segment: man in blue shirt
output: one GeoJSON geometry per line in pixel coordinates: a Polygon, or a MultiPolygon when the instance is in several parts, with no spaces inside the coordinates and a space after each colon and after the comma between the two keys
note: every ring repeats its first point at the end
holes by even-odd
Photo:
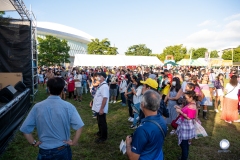
{"type": "Polygon", "coordinates": [[[71,104],[61,99],[60,96],[65,84],[64,79],[56,77],[48,80],[47,85],[50,92],[50,96],[45,100],[34,105],[21,127],[20,130],[24,135],[28,142],[35,147],[39,146],[38,160],[47,159],[71,159],[72,155],[70,146],[77,145],[79,139],[82,131],[84,124],[82,120],[75,107],[71,104]],[[34,140],[32,133],[36,126],[37,130],[39,141],[34,140]],[[72,141],[70,138],[70,127],[77,131],[72,141]]]}
{"type": "Polygon", "coordinates": [[[141,105],[141,109],[144,113],[145,117],[141,122],[140,126],[137,128],[132,137],[127,135],[126,140],[127,154],[130,160],[163,160],[163,151],[162,149],[164,141],[165,136],[167,132],[167,128],[165,120],[163,119],[161,115],[157,114],[158,109],[160,104],[160,97],[158,93],[156,91],[152,90],[147,90],[144,94],[142,98],[141,105]]]}

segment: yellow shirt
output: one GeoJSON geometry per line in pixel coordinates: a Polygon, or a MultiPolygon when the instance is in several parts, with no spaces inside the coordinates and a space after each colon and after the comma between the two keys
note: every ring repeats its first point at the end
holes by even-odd
{"type": "Polygon", "coordinates": [[[168,95],[168,94],[170,90],[170,86],[171,85],[167,84],[162,91],[163,96],[164,95],[168,95]]]}

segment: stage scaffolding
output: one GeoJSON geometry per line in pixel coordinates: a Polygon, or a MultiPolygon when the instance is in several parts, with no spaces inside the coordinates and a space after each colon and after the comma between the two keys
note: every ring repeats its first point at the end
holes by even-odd
{"type": "Polygon", "coordinates": [[[37,23],[36,18],[30,8],[30,10],[27,9],[23,1],[21,0],[9,0],[13,6],[19,14],[21,16],[22,20],[26,20],[30,21],[31,35],[31,49],[32,63],[31,68],[32,76],[32,80],[31,93],[32,101],[34,101],[35,96],[38,91],[38,70],[37,70],[38,65],[37,60],[38,62],[37,47],[36,37],[37,35],[37,23]]]}

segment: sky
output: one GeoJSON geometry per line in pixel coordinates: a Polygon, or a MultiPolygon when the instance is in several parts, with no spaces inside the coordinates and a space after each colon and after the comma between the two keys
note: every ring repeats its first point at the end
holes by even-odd
{"type": "MultiPolygon", "coordinates": [[[[240,0],[67,0],[40,0],[36,1],[30,0],[23,0],[27,8],[31,8],[37,18],[37,21],[58,23],[81,30],[96,38],[103,39],[108,38],[113,46],[117,47],[120,54],[124,54],[130,46],[137,44],[144,44],[151,49],[153,54],[158,54],[162,53],[164,48],[171,45],[177,45],[182,44],[189,49],[192,48],[207,47],[209,51],[233,47],[240,45],[240,0]]],[[[15,14],[7,11],[6,15],[10,15],[15,18],[15,14]]]]}

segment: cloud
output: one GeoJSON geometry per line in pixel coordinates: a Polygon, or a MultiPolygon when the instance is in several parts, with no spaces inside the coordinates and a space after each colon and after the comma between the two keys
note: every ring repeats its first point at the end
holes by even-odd
{"type": "Polygon", "coordinates": [[[207,26],[208,26],[216,24],[216,21],[212,20],[207,20],[197,25],[200,27],[207,26]]]}
{"type": "Polygon", "coordinates": [[[195,47],[193,48],[205,47],[211,50],[220,50],[229,47],[235,47],[239,45],[240,45],[240,20],[234,20],[236,21],[232,21],[226,24],[219,30],[204,29],[196,32],[190,35],[185,39],[183,44],[187,46],[187,48],[195,47]]]}
{"type": "Polygon", "coordinates": [[[238,14],[236,14],[225,18],[224,20],[226,21],[240,18],[240,13],[238,14]]]}

